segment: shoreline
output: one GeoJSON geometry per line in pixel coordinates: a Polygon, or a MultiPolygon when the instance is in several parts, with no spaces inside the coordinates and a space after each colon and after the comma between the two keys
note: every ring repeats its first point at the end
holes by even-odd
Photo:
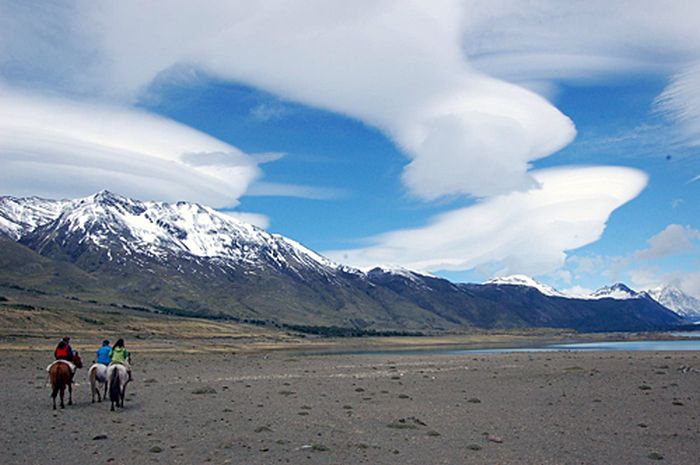
{"type": "MultiPolygon", "coordinates": [[[[574,333],[546,329],[539,331],[535,330],[519,331],[501,331],[423,336],[361,337],[344,338],[311,337],[286,333],[232,337],[224,336],[204,338],[200,337],[183,338],[179,337],[127,338],[127,343],[132,351],[148,353],[167,352],[201,353],[232,352],[249,353],[272,352],[307,352],[311,354],[323,352],[330,355],[359,354],[366,352],[397,352],[458,350],[524,349],[556,344],[568,344],[600,342],[663,340],[670,341],[687,339],[667,332],[627,333],[616,332],[604,333],[574,333]]],[[[52,351],[62,333],[40,337],[14,334],[0,334],[0,351],[22,351],[35,352],[52,351]]],[[[105,336],[101,334],[81,334],[72,337],[74,348],[84,352],[91,351],[105,336]]]]}

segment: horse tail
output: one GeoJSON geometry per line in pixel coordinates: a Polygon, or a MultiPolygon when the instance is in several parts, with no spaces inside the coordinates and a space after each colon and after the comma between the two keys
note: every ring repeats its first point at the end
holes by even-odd
{"type": "Polygon", "coordinates": [[[66,385],[65,379],[61,374],[61,369],[59,368],[61,364],[53,365],[49,373],[49,379],[51,384],[54,389],[60,389],[66,385]]]}
{"type": "Polygon", "coordinates": [[[118,371],[119,371],[117,366],[114,366],[109,382],[109,388],[110,402],[119,402],[120,394],[119,378],[118,371]]]}

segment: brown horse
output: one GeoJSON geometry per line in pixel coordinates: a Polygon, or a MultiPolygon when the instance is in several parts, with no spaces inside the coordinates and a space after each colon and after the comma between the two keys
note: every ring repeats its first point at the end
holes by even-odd
{"type": "MultiPolygon", "coordinates": [[[[64,393],[67,386],[69,393],[68,405],[72,405],[72,385],[74,376],[68,364],[57,361],[52,364],[49,369],[49,376],[52,387],[53,409],[56,410],[56,397],[60,390],[60,407],[64,409],[64,393]]],[[[76,351],[73,356],[73,362],[77,369],[83,367],[81,359],[78,352],[76,351]]]]}

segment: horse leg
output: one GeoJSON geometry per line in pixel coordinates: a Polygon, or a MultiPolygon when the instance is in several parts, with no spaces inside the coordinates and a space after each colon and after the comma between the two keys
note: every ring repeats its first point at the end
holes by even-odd
{"type": "Polygon", "coordinates": [[[69,397],[68,404],[68,405],[72,405],[72,379],[68,384],[69,397]]]}
{"type": "Polygon", "coordinates": [[[106,381],[104,384],[104,389],[102,397],[105,399],[107,398],[107,392],[108,384],[106,381]]]}
{"type": "Polygon", "coordinates": [[[52,392],[51,396],[53,401],[53,410],[56,410],[56,399],[58,392],[58,387],[52,386],[52,392]]]}
{"type": "Polygon", "coordinates": [[[65,408],[64,401],[65,386],[63,385],[61,385],[60,390],[60,406],[63,410],[65,408]]]}

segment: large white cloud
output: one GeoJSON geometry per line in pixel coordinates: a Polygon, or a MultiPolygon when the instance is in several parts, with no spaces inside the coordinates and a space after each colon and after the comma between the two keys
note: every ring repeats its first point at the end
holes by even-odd
{"type": "Polygon", "coordinates": [[[566,251],[578,248],[597,240],[603,232],[608,218],[612,211],[636,197],[646,184],[647,176],[638,170],[618,167],[584,167],[541,170],[533,172],[533,176],[541,186],[524,192],[515,192],[490,198],[472,206],[452,211],[437,217],[427,226],[415,229],[394,231],[371,239],[371,246],[359,249],[327,252],[328,256],[338,261],[365,268],[380,264],[391,264],[424,271],[461,270],[487,265],[496,270],[496,274],[525,273],[536,275],[552,272],[562,266],[566,257],[566,251]]]}
{"type": "Polygon", "coordinates": [[[181,124],[137,110],[119,106],[79,102],[53,97],[42,97],[0,88],[0,188],[6,193],[70,198],[88,195],[102,189],[109,189],[119,193],[145,199],[198,201],[215,207],[234,206],[259,173],[255,159],[228,144],[181,124]]]}

